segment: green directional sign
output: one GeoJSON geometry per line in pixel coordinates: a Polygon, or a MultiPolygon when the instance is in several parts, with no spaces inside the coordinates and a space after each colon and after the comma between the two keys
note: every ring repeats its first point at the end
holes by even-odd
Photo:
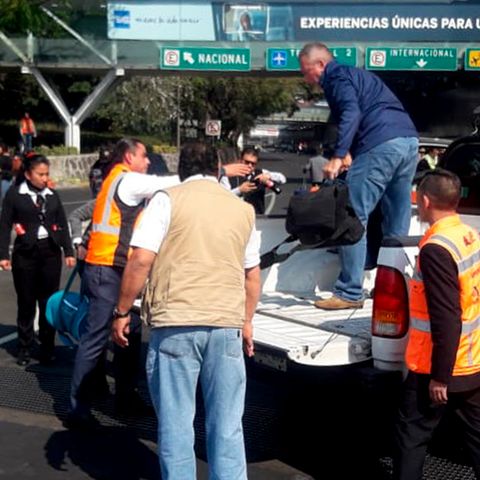
{"type": "Polygon", "coordinates": [[[357,66],[357,49],[350,47],[331,47],[330,49],[334,56],[337,61],[342,64],[352,66],[357,66]]]}
{"type": "MultiPolygon", "coordinates": [[[[270,71],[274,71],[278,70],[283,71],[300,71],[300,65],[298,55],[301,49],[289,48],[267,48],[266,53],[266,69],[270,71]]],[[[350,47],[334,47],[330,49],[338,62],[347,65],[356,66],[357,60],[357,49],[350,47]]]]}
{"type": "Polygon", "coordinates": [[[251,71],[251,60],[250,49],[246,48],[222,48],[182,47],[180,48],[170,47],[161,48],[160,68],[165,69],[177,70],[230,71],[251,71]]]}
{"type": "Polygon", "coordinates": [[[370,47],[366,49],[365,67],[370,70],[413,70],[420,71],[424,70],[451,71],[457,70],[457,48],[427,47],[420,47],[406,46],[404,47],[370,47]]]}

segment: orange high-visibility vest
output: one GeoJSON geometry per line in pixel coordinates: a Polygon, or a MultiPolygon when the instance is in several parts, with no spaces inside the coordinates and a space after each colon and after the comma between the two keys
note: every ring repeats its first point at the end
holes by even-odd
{"type": "MultiPolygon", "coordinates": [[[[447,250],[457,264],[460,293],[460,298],[462,329],[453,372],[453,376],[464,375],[469,375],[480,371],[480,239],[478,233],[471,227],[462,223],[458,215],[453,215],[441,219],[431,226],[422,239],[419,245],[420,249],[427,244],[438,244],[447,250]]],[[[431,372],[431,361],[433,345],[432,340],[430,322],[421,270],[420,262],[418,257],[413,277],[410,282],[410,322],[409,335],[406,353],[406,363],[408,368],[414,372],[427,374],[431,372]]]]}
{"type": "Polygon", "coordinates": [[[20,130],[21,128],[21,134],[33,134],[35,131],[35,129],[33,121],[31,118],[22,118],[20,123],[21,125],[20,130]]]}
{"type": "Polygon", "coordinates": [[[113,167],[110,173],[104,181],[97,197],[92,218],[92,226],[86,259],[87,263],[98,265],[124,267],[127,261],[129,249],[129,245],[136,220],[143,207],[143,203],[137,206],[127,206],[119,198],[117,193],[118,187],[125,174],[131,170],[125,164],[121,163],[113,167]]]}

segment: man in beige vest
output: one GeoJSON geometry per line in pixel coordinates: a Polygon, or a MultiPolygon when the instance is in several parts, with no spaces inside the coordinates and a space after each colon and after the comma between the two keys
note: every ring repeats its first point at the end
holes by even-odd
{"type": "Polygon", "coordinates": [[[218,184],[219,164],[216,151],[211,147],[198,142],[182,148],[178,169],[182,184],[158,193],[149,204],[132,238],[131,245],[134,249],[125,269],[117,309],[118,314],[112,328],[113,340],[122,347],[128,345],[129,311],[149,276],[143,303],[143,317],[152,328],[146,366],[151,397],[158,419],[158,448],[162,480],[195,479],[194,429],[196,385],[200,380],[205,407],[209,477],[221,480],[243,480],[247,478],[242,425],[246,380],[242,343],[247,356],[253,356],[252,319],[260,291],[259,242],[255,228],[254,209],[218,184]]]}

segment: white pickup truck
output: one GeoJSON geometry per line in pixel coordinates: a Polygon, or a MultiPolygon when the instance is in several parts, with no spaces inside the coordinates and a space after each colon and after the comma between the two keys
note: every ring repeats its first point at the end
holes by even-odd
{"type": "MultiPolygon", "coordinates": [[[[400,371],[404,368],[403,359],[409,322],[407,285],[413,271],[418,250],[417,245],[427,226],[419,223],[414,206],[409,237],[384,239],[379,256],[377,269],[365,272],[364,291],[374,297],[367,299],[362,309],[330,312],[316,309],[313,305],[314,300],[326,292],[331,291],[339,270],[338,256],[327,249],[306,250],[295,252],[284,262],[275,264],[262,272],[263,288],[262,296],[254,318],[254,340],[256,348],[255,362],[285,372],[295,364],[322,367],[358,364],[385,371],[400,371]]],[[[480,136],[472,135],[453,142],[445,152],[440,165],[458,173],[462,181],[462,199],[459,210],[464,221],[480,229],[480,136]]],[[[267,252],[287,236],[282,218],[259,218],[257,226],[262,236],[262,253],[267,252]]],[[[295,245],[287,244],[286,251],[295,245]]]]}

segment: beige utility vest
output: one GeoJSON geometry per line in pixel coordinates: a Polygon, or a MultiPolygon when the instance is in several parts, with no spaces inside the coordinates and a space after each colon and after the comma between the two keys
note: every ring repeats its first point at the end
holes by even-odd
{"type": "Polygon", "coordinates": [[[143,317],[152,327],[173,326],[195,326],[242,327],[245,316],[244,262],[246,247],[251,234],[255,219],[253,208],[215,182],[205,179],[190,181],[166,190],[171,200],[171,219],[169,229],[153,265],[142,306],[143,317]]]}

